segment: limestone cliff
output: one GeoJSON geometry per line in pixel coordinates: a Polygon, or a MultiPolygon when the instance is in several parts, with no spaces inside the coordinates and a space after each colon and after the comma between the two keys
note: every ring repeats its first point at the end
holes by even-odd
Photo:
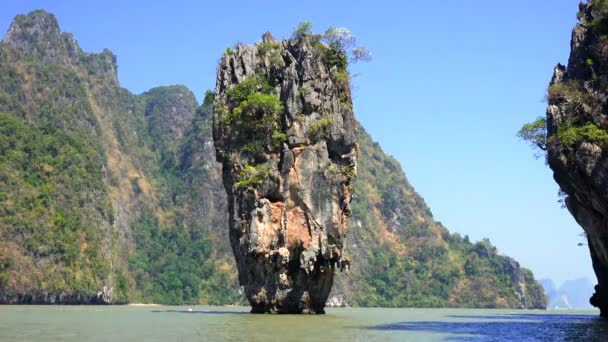
{"type": "Polygon", "coordinates": [[[250,46],[238,45],[234,51],[227,51],[222,57],[218,69],[214,116],[214,137],[218,160],[223,164],[223,180],[228,195],[230,240],[236,258],[240,281],[254,312],[322,313],[332,285],[335,271],[348,263],[343,257],[347,218],[350,213],[350,184],[356,168],[356,129],[348,80],[337,75],[348,75],[345,69],[328,63],[325,56],[332,52],[330,47],[310,37],[301,37],[279,43],[267,32],[263,42],[250,46]]]}
{"type": "Polygon", "coordinates": [[[608,316],[608,158],[606,152],[608,142],[608,5],[606,1],[594,0],[587,3],[581,3],[578,17],[580,21],[572,30],[571,51],[567,67],[557,64],[549,89],[547,115],[547,141],[548,163],[554,173],[554,179],[567,196],[565,200],[568,209],[586,233],[593,265],[598,281],[594,294],[590,300],[591,304],[599,308],[602,316],[608,316]]]}
{"type": "Polygon", "coordinates": [[[54,16],[44,11],[35,11],[29,14],[17,16],[0,44],[0,303],[119,303],[128,301],[181,302],[217,302],[235,303],[238,295],[230,272],[224,269],[227,246],[211,246],[209,239],[221,240],[228,234],[216,233],[211,227],[227,225],[220,167],[215,161],[210,131],[210,111],[199,107],[193,93],[184,86],[158,87],[140,95],[133,94],[118,85],[116,58],[108,49],[98,53],[84,53],[72,35],[61,31],[54,16]],[[207,288],[220,288],[209,295],[207,288]],[[201,278],[206,279],[206,286],[200,283],[201,278]]]}
{"type": "MultiPolygon", "coordinates": [[[[222,165],[217,162],[212,132],[213,93],[207,93],[200,107],[191,91],[182,86],[157,87],[138,96],[121,87],[117,80],[117,59],[108,49],[96,54],[82,51],[72,35],[61,31],[53,14],[36,11],[16,17],[0,45],[0,303],[100,303],[151,302],[167,304],[245,304],[230,244],[228,198],[222,180],[222,165]]],[[[343,60],[334,54],[325,55],[324,62],[337,67],[326,70],[309,55],[322,46],[314,40],[298,54],[298,43],[277,43],[269,38],[241,53],[264,55],[264,65],[273,65],[269,77],[243,79],[244,67],[256,62],[235,64],[229,94],[237,98],[257,93],[249,105],[272,110],[283,106],[283,116],[267,122],[271,149],[264,138],[244,147],[236,159],[250,164],[235,176],[239,191],[276,189],[276,183],[299,173],[294,192],[285,203],[283,187],[269,196],[270,204],[313,205],[311,212],[323,216],[301,231],[286,235],[290,244],[337,245],[330,257],[335,259],[339,245],[342,258],[354,260],[349,272],[337,272],[330,304],[358,306],[539,308],[546,304],[532,273],[512,259],[501,255],[488,241],[470,242],[467,237],[449,233],[432,215],[421,196],[417,194],[397,161],[383,152],[361,126],[353,136],[349,91],[343,88],[336,101],[331,91],[348,85],[343,60]],[[329,197],[349,199],[340,182],[353,194],[352,213],[345,241],[341,230],[320,231],[316,224],[337,228],[324,221],[335,212],[333,207],[313,207],[329,197]],[[276,82],[275,71],[285,79],[297,78],[298,94],[276,82]],[[352,156],[347,155],[358,140],[357,177],[348,182],[354,171],[352,156]],[[323,73],[336,85],[307,79],[323,73]],[[311,163],[321,170],[308,169],[302,161],[316,154],[311,163]],[[329,116],[338,112],[321,109],[338,105],[343,117],[329,116]],[[324,190],[311,192],[316,183],[329,184],[324,190]],[[323,170],[322,161],[332,162],[323,170]],[[273,166],[280,157],[278,170],[273,166]]],[[[249,127],[227,137],[248,138],[249,127]]],[[[255,118],[242,123],[265,126],[255,118]]],[[[297,261],[286,266],[299,270],[297,261]]],[[[260,247],[269,247],[257,236],[260,247]]],[[[238,53],[227,49],[229,57],[238,53]]]]}

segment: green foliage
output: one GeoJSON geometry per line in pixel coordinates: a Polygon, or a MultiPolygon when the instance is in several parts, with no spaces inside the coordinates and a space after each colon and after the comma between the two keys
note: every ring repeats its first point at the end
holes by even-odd
{"type": "Polygon", "coordinates": [[[333,79],[339,86],[343,88],[347,87],[350,81],[350,76],[349,74],[346,70],[334,69],[331,74],[333,79]]]}
{"type": "Polygon", "coordinates": [[[547,148],[547,128],[546,117],[538,117],[534,122],[524,124],[517,134],[517,137],[529,143],[532,147],[537,148],[545,152],[547,148]]]}
{"type": "Polygon", "coordinates": [[[216,112],[229,128],[231,132],[229,138],[234,144],[239,145],[247,151],[259,146],[267,146],[271,148],[279,148],[282,142],[286,140],[286,136],[281,130],[281,116],[284,110],[284,105],[275,93],[275,89],[265,77],[251,77],[236,85],[227,91],[227,99],[228,107],[216,104],[216,112]],[[250,144],[255,141],[256,147],[250,144]]]}
{"type": "Polygon", "coordinates": [[[189,89],[184,86],[163,86],[154,88],[139,96],[145,101],[144,110],[144,115],[146,119],[144,126],[147,131],[147,135],[154,138],[149,141],[152,150],[157,150],[160,154],[163,163],[174,163],[174,155],[176,148],[177,140],[175,139],[177,132],[185,129],[190,123],[192,119],[191,114],[193,114],[198,106],[195,96],[189,89]]]}
{"type": "Polygon", "coordinates": [[[280,131],[276,130],[272,132],[272,144],[273,148],[278,149],[280,148],[283,142],[287,141],[287,137],[285,133],[284,133],[280,131]]]}
{"type": "MultiPolygon", "coordinates": [[[[595,16],[592,21],[589,25],[590,29],[600,35],[604,35],[608,33],[608,0],[588,0],[593,4],[593,8],[595,11],[595,16]]],[[[580,18],[583,15],[576,15],[580,18]]]]}
{"type": "Polygon", "coordinates": [[[292,39],[302,39],[312,35],[312,26],[313,26],[312,22],[308,21],[301,21],[295,29],[292,34],[292,39]]]}
{"type": "Polygon", "coordinates": [[[586,64],[589,68],[592,74],[592,78],[593,80],[597,80],[598,77],[595,71],[593,59],[592,58],[588,58],[586,61],[586,64]]]}
{"type": "MultiPolygon", "coordinates": [[[[105,204],[105,191],[99,155],[80,135],[52,125],[28,126],[24,121],[9,114],[0,114],[0,214],[0,240],[17,242],[25,253],[40,258],[52,258],[56,268],[41,269],[46,278],[32,279],[38,287],[50,291],[80,292],[84,295],[94,295],[102,285],[101,279],[108,272],[107,265],[100,251],[101,237],[95,224],[101,224],[92,219],[93,215],[110,219],[113,214],[105,204]]],[[[11,279],[6,262],[0,271],[0,278],[11,279]]],[[[34,276],[28,273],[26,277],[34,276]]]]}
{"type": "Polygon", "coordinates": [[[348,62],[367,61],[371,61],[371,54],[366,47],[356,47],[356,37],[346,28],[336,28],[330,27],[325,32],[323,39],[329,46],[329,51],[326,56],[326,62],[328,66],[336,65],[338,69],[345,70],[348,62]]]}
{"type": "Polygon", "coordinates": [[[136,241],[136,253],[129,261],[129,272],[134,280],[135,292],[129,300],[134,301],[168,304],[211,304],[216,305],[242,303],[243,299],[237,292],[237,283],[235,270],[226,260],[231,257],[228,244],[217,243],[223,239],[217,236],[219,231],[212,228],[224,225],[224,221],[216,221],[218,216],[227,209],[215,195],[224,191],[221,187],[212,191],[212,185],[216,183],[208,169],[206,146],[211,138],[211,125],[210,118],[214,96],[213,92],[207,91],[203,103],[197,110],[193,121],[183,138],[177,143],[178,147],[176,153],[178,162],[174,164],[163,164],[158,172],[152,173],[151,181],[161,186],[157,194],[163,199],[161,208],[149,204],[142,209],[142,213],[131,227],[136,241]],[[214,201],[213,206],[218,212],[207,212],[201,209],[209,207],[208,201],[214,201]],[[160,220],[155,213],[160,209],[164,211],[164,216],[172,219],[160,220]]]}
{"type": "Polygon", "coordinates": [[[271,53],[281,48],[281,44],[278,42],[261,42],[256,44],[258,51],[258,53],[262,56],[266,55],[267,53],[271,53]]]}
{"type": "Polygon", "coordinates": [[[215,263],[213,252],[213,242],[200,234],[200,230],[189,230],[176,224],[162,228],[152,212],[147,211],[133,228],[136,241],[145,241],[145,248],[138,248],[136,255],[129,260],[129,266],[140,291],[138,301],[177,305],[184,304],[197,304],[203,301],[211,304],[230,303],[238,302],[237,295],[225,281],[226,276],[215,263]],[[223,285],[225,289],[217,291],[209,291],[208,287],[218,283],[223,285]]]}
{"type": "Polygon", "coordinates": [[[274,52],[269,55],[269,61],[272,67],[279,68],[284,66],[285,64],[285,62],[283,58],[279,52],[274,52]]]}
{"type": "Polygon", "coordinates": [[[338,166],[336,164],[330,163],[328,167],[327,166],[327,171],[331,173],[332,174],[337,174],[340,170],[338,166]]]}
{"type": "Polygon", "coordinates": [[[228,56],[233,56],[234,54],[234,52],[232,48],[231,47],[227,47],[225,51],[228,56]]]}
{"type": "MultiPolygon", "coordinates": [[[[349,237],[354,244],[367,247],[363,249],[349,249],[353,259],[366,261],[359,274],[351,274],[347,282],[354,285],[351,305],[394,307],[518,307],[518,300],[515,293],[516,284],[512,280],[513,269],[511,259],[498,254],[495,247],[487,240],[473,243],[457,234],[451,234],[438,223],[433,221],[431,212],[422,199],[409,184],[397,160],[383,153],[378,144],[373,142],[364,130],[359,129],[360,154],[358,161],[358,174],[354,181],[354,197],[349,228],[349,237]],[[382,228],[378,228],[380,221],[390,230],[392,238],[387,239],[382,228]]],[[[546,303],[540,286],[531,276],[530,289],[526,289],[526,305],[546,303]],[[533,296],[528,296],[528,291],[532,291],[533,296]]],[[[524,269],[524,276],[532,275],[524,269]]]]}
{"type": "Polygon", "coordinates": [[[580,86],[577,81],[573,80],[567,81],[554,83],[549,87],[548,92],[548,99],[551,103],[565,100],[573,102],[580,104],[588,102],[589,96],[584,92],[580,88],[580,86]]]}
{"type": "Polygon", "coordinates": [[[240,83],[236,84],[231,88],[226,91],[228,99],[231,103],[238,105],[241,102],[247,100],[249,96],[255,93],[259,93],[269,95],[275,93],[275,89],[267,78],[263,76],[258,76],[256,77],[250,77],[244,80],[240,83]]]}
{"type": "Polygon", "coordinates": [[[350,165],[345,165],[340,167],[340,171],[346,178],[351,179],[355,177],[356,175],[356,170],[354,166],[350,165]]]}
{"type": "Polygon", "coordinates": [[[589,122],[581,126],[562,126],[558,131],[557,137],[560,143],[570,147],[577,146],[584,141],[596,144],[604,147],[608,145],[608,131],[597,126],[593,122],[589,122]]]}
{"type": "Polygon", "coordinates": [[[292,35],[292,39],[308,39],[321,55],[326,65],[330,68],[336,67],[339,70],[346,70],[349,62],[367,61],[371,60],[371,54],[367,48],[356,46],[356,39],[348,29],[342,27],[338,28],[329,27],[323,35],[317,34],[313,34],[311,22],[306,21],[299,24],[292,35]],[[326,45],[320,42],[323,41],[326,45]]]}
{"type": "Polygon", "coordinates": [[[258,159],[262,157],[264,153],[264,148],[261,143],[261,141],[250,141],[242,146],[241,151],[241,152],[245,153],[249,155],[255,159],[258,159]]]}
{"type": "Polygon", "coordinates": [[[270,174],[268,167],[264,165],[258,165],[256,166],[247,164],[239,173],[237,177],[237,182],[233,185],[236,189],[262,185],[268,178],[270,174]]]}
{"type": "Polygon", "coordinates": [[[357,47],[352,49],[351,54],[351,62],[355,63],[359,61],[369,62],[372,58],[371,53],[367,48],[363,47],[357,47]]]}
{"type": "Polygon", "coordinates": [[[342,52],[341,50],[337,49],[330,49],[325,50],[324,59],[325,64],[330,68],[335,66],[338,70],[343,71],[347,69],[348,64],[348,60],[347,55],[342,52]]]}
{"type": "Polygon", "coordinates": [[[330,138],[331,128],[332,123],[331,119],[326,117],[322,117],[314,121],[309,125],[308,130],[308,138],[312,141],[310,142],[316,143],[323,140],[327,140],[330,138]]]}

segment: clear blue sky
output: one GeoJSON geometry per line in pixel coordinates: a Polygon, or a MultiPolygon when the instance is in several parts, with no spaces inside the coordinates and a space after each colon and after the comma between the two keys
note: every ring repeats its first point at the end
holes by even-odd
{"type": "Polygon", "coordinates": [[[488,236],[501,252],[514,257],[540,277],[550,277],[559,282],[584,275],[595,281],[586,247],[578,247],[580,228],[566,211],[557,202],[557,187],[542,160],[535,160],[529,147],[514,136],[520,126],[545,112],[544,96],[555,64],[567,62],[571,29],[575,22],[578,0],[531,1],[527,0],[495,1],[479,0],[435,1],[236,1],[106,1],[12,0],[0,4],[0,28],[6,31],[14,15],[41,8],[55,13],[64,31],[73,32],[84,50],[97,52],[109,47],[118,57],[119,79],[123,86],[137,94],[157,85],[186,84],[201,99],[205,90],[214,87],[216,63],[224,49],[238,41],[253,43],[268,29],[277,37],[287,37],[299,21],[310,20],[320,32],[330,26],[349,27],[373,54],[373,62],[355,65],[355,110],[359,120],[385,150],[401,162],[411,182],[428,203],[436,218],[453,231],[468,235],[475,240],[488,236]]]}

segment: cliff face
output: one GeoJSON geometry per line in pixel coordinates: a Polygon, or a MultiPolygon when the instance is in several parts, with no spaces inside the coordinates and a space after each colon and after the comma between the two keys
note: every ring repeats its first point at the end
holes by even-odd
{"type": "MultiPolygon", "coordinates": [[[[98,303],[151,302],[167,304],[246,304],[239,282],[229,237],[229,202],[212,135],[212,109],[215,95],[209,92],[199,107],[192,93],[184,86],[157,87],[137,96],[120,87],[116,75],[116,58],[108,49],[100,53],[84,53],[70,34],[61,32],[53,15],[39,10],[16,18],[0,45],[0,303],[98,303]]],[[[236,179],[233,198],[268,198],[267,207],[281,203],[300,214],[306,228],[283,239],[305,258],[314,257],[312,273],[298,267],[299,261],[291,263],[301,285],[318,271],[333,272],[328,262],[349,258],[354,261],[349,272],[336,272],[330,303],[337,305],[366,306],[543,308],[542,290],[531,273],[512,259],[499,255],[489,241],[472,242],[448,231],[433,218],[430,210],[408,181],[399,163],[384,152],[361,127],[354,134],[349,90],[341,88],[336,102],[335,91],[348,80],[344,73],[324,69],[313,56],[317,48],[294,43],[278,43],[268,40],[253,47],[241,47],[240,55],[249,62],[227,66],[236,73],[225,80],[230,88],[253,83],[258,101],[249,102],[271,112],[281,105],[288,114],[269,122],[248,122],[262,125],[270,133],[261,144],[244,146],[234,160],[250,164],[241,173],[235,161],[236,179]],[[348,189],[354,198],[345,237],[341,215],[348,213],[348,189]],[[354,171],[351,151],[358,140],[357,177],[350,179],[354,171]],[[276,82],[276,75],[295,82],[297,87],[276,82]],[[260,70],[267,80],[246,78],[260,70]],[[334,207],[344,197],[344,207],[334,207]]],[[[222,137],[227,152],[250,138],[247,129],[222,137]]],[[[256,236],[255,248],[275,250],[270,234],[256,236]]],[[[283,232],[269,231],[261,205],[262,221],[255,222],[255,230],[275,234],[277,244],[283,232]]],[[[258,265],[270,268],[255,271],[252,276],[278,273],[263,255],[258,265]]],[[[234,221],[232,228],[250,216],[243,203],[235,203],[230,213],[242,207],[244,217],[234,221]]],[[[222,88],[237,98],[252,91],[240,86],[241,93],[222,88]]],[[[237,62],[235,51],[224,62],[237,62]]],[[[325,283],[319,293],[325,294],[331,284],[325,283]]],[[[279,248],[280,258],[287,254],[279,248]]]]}
{"type": "Polygon", "coordinates": [[[603,317],[608,315],[608,158],[605,152],[608,145],[608,75],[608,3],[598,0],[580,4],[579,22],[572,31],[571,51],[567,67],[557,64],[549,89],[547,115],[547,139],[548,162],[554,173],[554,178],[561,188],[567,195],[565,202],[569,211],[586,232],[593,265],[598,281],[594,295],[589,302],[600,309],[603,317]]]}
{"type": "Polygon", "coordinates": [[[349,77],[345,70],[327,64],[324,57],[330,48],[307,37],[279,42],[266,33],[262,42],[255,46],[239,46],[223,55],[218,68],[214,116],[214,138],[218,161],[222,163],[224,185],[228,194],[230,240],[236,258],[240,281],[254,312],[322,313],[333,282],[334,272],[348,263],[343,259],[344,239],[350,207],[350,183],[356,169],[356,129],[348,80],[337,79],[338,72],[349,77]]]}
{"type": "Polygon", "coordinates": [[[488,308],[546,308],[546,300],[542,288],[535,279],[531,271],[522,267],[514,259],[499,254],[496,248],[487,240],[472,243],[467,236],[449,232],[441,223],[434,220],[432,213],[421,196],[412,187],[397,160],[384,153],[379,144],[373,140],[363,127],[358,128],[358,139],[360,150],[357,167],[357,176],[353,182],[352,217],[349,221],[346,243],[349,257],[354,261],[349,273],[338,273],[330,299],[334,305],[397,307],[465,307],[488,308]]]}
{"type": "Polygon", "coordinates": [[[107,238],[119,232],[109,189],[104,184],[106,159],[103,152],[102,131],[97,123],[99,113],[96,100],[90,95],[93,84],[116,84],[115,57],[108,52],[97,55],[83,53],[70,34],[61,33],[54,17],[43,11],[36,11],[27,16],[17,16],[0,45],[0,112],[14,115],[3,115],[2,164],[0,182],[2,204],[0,216],[0,257],[3,273],[0,279],[0,301],[18,303],[101,303],[124,300],[124,294],[117,291],[117,277],[121,272],[115,256],[111,251],[116,247],[117,239],[107,238]],[[88,75],[90,83],[83,80],[82,75],[88,75]],[[85,65],[84,60],[94,61],[85,65]]]}
{"type": "Polygon", "coordinates": [[[44,11],[36,11],[26,15],[17,16],[0,45],[0,203],[0,303],[119,303],[127,301],[236,303],[238,296],[234,279],[226,265],[229,247],[211,245],[211,239],[221,241],[228,237],[223,231],[215,232],[212,227],[227,225],[225,194],[221,185],[221,168],[215,161],[211,135],[209,106],[199,107],[191,91],[182,86],[158,87],[138,96],[120,87],[117,80],[116,57],[106,49],[100,54],[83,52],[71,34],[61,32],[54,16],[44,11]]]}

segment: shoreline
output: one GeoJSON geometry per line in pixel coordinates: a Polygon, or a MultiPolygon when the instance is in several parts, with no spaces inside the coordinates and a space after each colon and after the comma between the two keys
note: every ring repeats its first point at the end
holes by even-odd
{"type": "Polygon", "coordinates": [[[140,307],[155,307],[162,306],[161,304],[153,303],[128,303],[127,306],[140,307]]]}

